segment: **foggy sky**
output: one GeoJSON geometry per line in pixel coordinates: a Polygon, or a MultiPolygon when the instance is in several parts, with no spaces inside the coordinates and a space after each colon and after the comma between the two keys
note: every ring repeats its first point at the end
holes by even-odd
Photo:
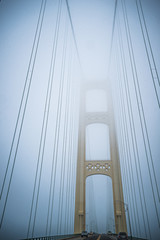
{"type": "MultiPolygon", "coordinates": [[[[126,64],[137,136],[141,168],[152,239],[156,240],[160,233],[157,221],[146,159],[145,150],[137,107],[135,90],[130,62],[122,10],[121,1],[118,1],[111,58],[110,58],[111,36],[112,32],[115,1],[111,0],[68,0],[80,59],[79,63],[65,2],[63,2],[53,86],[43,164],[40,190],[35,229],[35,236],[45,235],[45,229],[46,225],[53,151],[54,147],[56,131],[56,119],[58,111],[58,95],[60,87],[61,69],[63,58],[63,45],[66,39],[67,43],[66,52],[66,60],[64,74],[62,105],[60,119],[60,132],[57,150],[57,168],[53,214],[54,218],[51,234],[64,233],[74,233],[74,207],[78,132],[79,92],[79,86],[84,81],[110,81],[114,103],[123,187],[124,201],[128,204],[131,218],[132,232],[137,235],[136,225],[133,211],[134,203],[131,192],[131,183],[127,181],[127,175],[129,181],[129,166],[124,154],[124,145],[122,135],[123,128],[122,123],[123,115],[121,101],[121,90],[124,97],[124,108],[126,112],[126,121],[129,128],[129,115],[127,109],[122,61],[120,54],[118,29],[120,25],[123,40],[126,64]],[[59,198],[61,189],[60,185],[61,179],[65,180],[63,195],[59,198]],[[66,145],[66,158],[63,162],[63,150],[66,145]],[[63,212],[61,226],[58,223],[59,216],[63,212]],[[66,231],[65,213],[69,219],[66,231]],[[69,95],[67,91],[68,80],[71,87],[69,95]],[[60,200],[62,205],[61,213],[58,212],[60,200]],[[64,31],[67,24],[68,32],[67,38],[64,31]],[[68,115],[65,115],[67,107],[67,96],[68,100],[68,115]],[[66,214],[64,210],[66,202],[68,205],[66,214]],[[68,197],[66,189],[71,189],[68,197]],[[62,173],[62,166],[66,169],[62,173]],[[65,131],[67,132],[65,140],[64,144],[65,131]],[[110,64],[109,74],[107,68],[110,64]]],[[[18,239],[26,237],[32,197],[43,118],[50,67],[52,48],[56,25],[56,17],[58,6],[58,1],[47,0],[47,2],[39,45],[33,75],[33,79],[30,92],[15,166],[3,223],[0,233],[1,239],[18,239]]],[[[14,131],[31,52],[41,1],[4,0],[0,2],[0,187],[2,185],[14,131]]],[[[160,188],[160,179],[159,175],[160,163],[159,159],[160,155],[160,135],[159,126],[160,112],[157,104],[141,31],[136,8],[135,1],[126,1],[132,40],[147,126],[151,147],[158,185],[160,188]]],[[[104,176],[93,176],[86,179],[86,230],[92,230],[93,220],[98,222],[93,231],[105,232],[109,230],[114,231],[114,223],[111,178],[104,176]],[[103,211],[107,214],[100,218],[103,211]],[[94,199],[90,204],[90,199],[94,199]]],[[[160,22],[160,2],[156,0],[143,0],[142,2],[150,39],[157,68],[159,74],[160,65],[159,52],[160,34],[159,30],[160,22]]],[[[97,135],[96,131],[103,132],[103,126],[93,126],[88,130],[89,145],[91,149],[86,151],[86,158],[106,158],[110,155],[107,146],[108,138],[102,134],[97,135]],[[98,146],[96,151],[95,147],[101,138],[106,142],[98,146]]],[[[107,109],[106,97],[103,91],[98,92],[94,91],[88,94],[86,100],[86,111],[99,111],[107,109]]],[[[132,156],[131,161],[133,171],[141,232],[141,236],[145,237],[135,166],[135,161],[132,147],[131,149],[132,156]]],[[[13,160],[12,156],[3,197],[0,203],[0,215],[2,212],[7,186],[13,160]]],[[[160,218],[160,208],[159,201],[156,194],[156,202],[160,218]]],[[[150,158],[149,164],[153,178],[153,173],[150,158]]],[[[156,86],[160,98],[160,90],[156,81],[156,86]]],[[[129,144],[131,144],[131,130],[129,136],[129,144]]],[[[155,184],[153,180],[155,193],[155,184]]]]}

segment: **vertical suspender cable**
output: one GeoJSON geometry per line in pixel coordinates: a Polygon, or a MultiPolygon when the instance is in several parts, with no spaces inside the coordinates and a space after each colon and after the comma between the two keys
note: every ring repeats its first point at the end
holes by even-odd
{"type": "MultiPolygon", "coordinates": [[[[120,107],[119,100],[117,100],[119,97],[119,90],[117,93],[113,91],[113,106],[115,110],[117,107],[117,111],[115,111],[115,115],[117,112],[117,118],[115,119],[119,119],[119,121],[115,121],[116,130],[117,130],[116,132],[118,133],[119,131],[119,135],[117,134],[117,137],[119,137],[119,141],[118,148],[119,146],[119,152],[121,155],[121,160],[123,160],[123,163],[124,167],[122,167],[121,171],[123,171],[122,178],[123,176],[123,183],[124,189],[126,189],[125,195],[126,193],[126,198],[128,199],[128,186],[126,182],[126,177],[127,173],[125,172],[126,170],[126,165],[124,164],[124,160],[126,157],[125,149],[124,148],[123,135],[122,131],[121,116],[121,112],[122,112],[120,107]],[[120,147],[119,145],[120,143],[121,145],[120,147]]],[[[116,52],[116,57],[117,55],[117,50],[116,52]]],[[[126,201],[128,202],[128,200],[126,201]]]]}
{"type": "Polygon", "coordinates": [[[117,2],[118,4],[117,0],[115,0],[114,12],[113,21],[112,28],[111,41],[110,46],[109,61],[107,74],[109,79],[110,66],[111,64],[111,59],[112,51],[113,41],[115,26],[116,17],[117,7],[117,2]]]}
{"type": "MultiPolygon", "coordinates": [[[[124,103],[122,101],[122,95],[120,91],[119,92],[119,105],[120,113],[121,125],[122,133],[123,146],[125,155],[124,162],[124,166],[126,170],[125,172],[127,183],[128,192],[127,190],[128,196],[127,198],[129,203],[130,203],[129,207],[131,208],[131,213],[132,223],[134,222],[133,228],[134,226],[137,229],[135,214],[134,207],[132,209],[132,201],[133,197],[132,188],[131,189],[131,195],[130,193],[130,189],[129,185],[131,184],[130,177],[130,171],[128,170],[129,166],[128,161],[129,157],[128,146],[127,141],[128,141],[126,137],[126,126],[124,118],[125,118],[124,113],[124,103]],[[132,193],[132,198],[131,196],[132,193]]],[[[118,89],[121,89],[120,82],[119,80],[118,85],[118,89]]],[[[117,67],[117,74],[118,72],[118,65],[117,67]]],[[[120,78],[120,76],[117,77],[120,78]]]]}
{"type": "Polygon", "coordinates": [[[52,220],[53,216],[53,207],[55,191],[55,179],[56,175],[57,161],[58,150],[59,138],[60,124],[62,112],[62,98],[64,90],[63,83],[64,85],[64,76],[65,60],[66,50],[65,41],[65,37],[64,39],[63,45],[62,62],[61,69],[60,84],[59,91],[58,102],[57,119],[56,124],[57,122],[55,137],[56,141],[56,145],[54,145],[53,154],[53,161],[55,162],[54,173],[53,175],[54,177],[52,189],[51,204],[51,215],[50,219],[49,234],[51,233],[52,220]]]}
{"type": "Polygon", "coordinates": [[[151,53],[154,66],[156,73],[157,79],[160,86],[160,81],[156,65],[154,57],[152,48],[150,40],[148,31],[145,18],[142,5],[141,0],[139,0],[141,11],[144,24],[145,28],[148,41],[149,47],[150,47],[150,51],[151,53]]]}
{"type": "Polygon", "coordinates": [[[75,160],[74,159],[74,164],[72,169],[74,170],[73,172],[73,176],[70,182],[72,186],[73,184],[72,191],[72,205],[70,205],[71,210],[70,211],[72,214],[72,222],[71,222],[74,226],[74,221],[75,207],[75,196],[76,182],[77,164],[77,158],[78,140],[78,127],[79,121],[78,123],[79,115],[79,108],[77,108],[77,102],[79,102],[79,98],[78,98],[80,91],[78,88],[79,87],[76,87],[76,91],[74,92],[73,101],[73,107],[75,110],[76,121],[75,122],[72,114],[72,124],[73,126],[72,131],[74,134],[74,135],[72,134],[72,148],[73,156],[75,160]],[[74,181],[72,181],[73,178],[74,181]],[[73,205],[74,207],[72,207],[73,205]]]}
{"type": "MultiPolygon", "coordinates": [[[[72,80],[73,80],[71,72],[72,68],[73,60],[73,54],[72,43],[70,44],[70,48],[69,50],[70,54],[69,59],[70,59],[68,69],[68,76],[67,76],[70,81],[68,87],[69,87],[68,92],[70,94],[66,94],[69,96],[68,99],[68,106],[67,110],[70,114],[68,117],[68,127],[67,132],[68,142],[68,146],[66,154],[67,167],[66,168],[67,173],[66,186],[66,193],[65,200],[66,198],[65,204],[65,208],[64,225],[64,233],[67,234],[67,216],[69,216],[69,208],[68,206],[70,193],[69,182],[69,178],[70,178],[72,174],[71,167],[71,160],[73,160],[72,157],[72,153],[70,150],[70,140],[72,136],[71,128],[74,127],[70,124],[72,124],[71,120],[71,116],[72,112],[70,106],[71,106],[72,92],[71,94],[72,80]]],[[[70,199],[70,203],[71,205],[71,201],[70,199]]],[[[69,41],[71,42],[73,41],[69,41]]]]}
{"type": "MultiPolygon", "coordinates": [[[[139,164],[139,156],[137,144],[137,140],[135,131],[135,127],[134,122],[133,113],[131,101],[130,92],[128,84],[128,79],[126,65],[124,52],[122,40],[121,32],[120,30],[119,41],[120,39],[121,50],[121,54],[123,69],[125,88],[126,96],[128,100],[127,102],[127,106],[129,114],[129,119],[131,134],[132,143],[133,147],[133,151],[135,160],[136,172],[137,177],[139,194],[140,198],[142,212],[143,218],[144,227],[146,236],[147,239],[147,231],[145,223],[145,219],[143,207],[141,192],[140,187],[140,183],[139,179],[137,162],[137,160],[139,164]],[[135,140],[135,145],[134,142],[134,138],[135,140]],[[137,152],[137,156],[136,154],[137,152]]],[[[144,204],[147,217],[147,221],[150,238],[151,238],[149,222],[148,218],[148,214],[145,200],[144,191],[142,191],[144,204]]],[[[143,182],[141,178],[142,189],[143,187],[143,182]]],[[[139,166],[139,171],[140,169],[140,164],[139,166]]],[[[120,28],[120,25],[119,26],[120,28]]],[[[120,29],[121,31],[121,28],[120,29]]]]}
{"type": "MultiPolygon", "coordinates": [[[[35,63],[38,49],[41,33],[43,21],[45,10],[46,4],[46,0],[43,6],[43,10],[41,19],[40,23],[40,27],[38,35],[38,39],[36,45],[35,53],[33,61],[33,64],[31,70],[31,75],[29,80],[29,84],[26,97],[24,108],[22,116],[22,120],[20,126],[16,148],[14,158],[10,176],[9,183],[5,200],[4,206],[0,223],[0,228],[1,228],[3,221],[4,216],[7,203],[9,192],[11,184],[14,168],[16,160],[19,144],[20,139],[23,125],[26,109],[28,101],[29,94],[32,81],[32,79],[35,63]]],[[[19,115],[17,120],[19,121],[19,115]]],[[[40,12],[41,14],[41,9],[40,12]]],[[[23,101],[23,96],[22,99],[23,101]]],[[[37,34],[36,35],[37,37],[37,34]]],[[[28,72],[29,74],[29,71],[28,72]]]]}
{"type": "MultiPolygon", "coordinates": [[[[124,171],[124,175],[126,187],[126,196],[127,202],[130,202],[131,203],[129,191],[129,188],[128,173],[127,169],[126,165],[127,167],[126,161],[127,163],[127,156],[125,143],[124,134],[124,129],[123,129],[124,127],[122,121],[122,114],[120,102],[121,101],[117,101],[118,105],[119,113],[120,111],[119,115],[119,119],[120,133],[122,145],[123,159],[124,165],[123,163],[124,171]]],[[[131,217],[133,223],[132,211],[131,212],[131,217]]]]}
{"type": "MultiPolygon", "coordinates": [[[[130,97],[129,97],[126,85],[127,78],[126,80],[127,77],[128,79],[127,75],[125,61],[124,56],[124,52],[123,48],[121,32],[120,21],[118,21],[119,25],[119,30],[120,28],[119,35],[119,39],[120,49],[122,64],[123,70],[123,74],[124,78],[123,76],[124,81],[125,91],[127,102],[126,100],[127,105],[129,121],[129,124],[131,133],[131,137],[133,149],[134,156],[135,160],[135,165],[136,163],[136,159],[137,161],[136,156],[135,149],[133,137],[133,131],[131,121],[131,113],[129,113],[133,110],[131,109],[132,107],[130,101],[130,97]]],[[[145,222],[144,219],[144,214],[143,216],[144,225],[145,229],[145,234],[146,232],[145,222]]],[[[141,197],[140,187],[139,189],[140,199],[141,197]]],[[[141,206],[143,212],[143,210],[142,201],[141,202],[141,206]]],[[[132,173],[132,177],[133,181],[132,182],[134,181],[133,176],[133,170],[132,173]]],[[[134,191],[134,196],[135,194],[135,189],[134,191]]],[[[139,182],[139,179],[137,175],[138,180],[139,182]]],[[[139,222],[138,225],[140,226],[139,222]]],[[[138,216],[138,213],[137,214],[138,216]]]]}
{"type": "MultiPolygon", "coordinates": [[[[136,64],[135,62],[133,50],[132,43],[129,26],[127,15],[126,11],[125,4],[123,6],[123,2],[122,0],[123,13],[125,22],[125,26],[127,38],[127,42],[129,51],[130,61],[132,69],[133,79],[136,96],[137,104],[138,109],[139,113],[140,120],[142,133],[143,137],[145,150],[146,154],[148,170],[149,171],[149,175],[151,186],[152,193],[153,197],[156,214],[158,222],[159,227],[160,226],[160,222],[159,218],[157,205],[155,197],[155,193],[154,191],[152,178],[149,164],[149,160],[147,152],[147,148],[145,138],[143,126],[141,113],[140,109],[140,105],[138,99],[138,95],[140,100],[143,117],[144,122],[145,126],[146,136],[147,134],[147,139],[149,150],[151,161],[152,159],[152,158],[150,146],[148,135],[147,127],[146,125],[144,113],[142,101],[141,96],[140,89],[138,81],[138,77],[137,73],[136,64]]],[[[159,194],[157,182],[155,174],[154,175],[154,179],[156,184],[156,188],[158,196],[159,198],[159,194]]],[[[154,172],[154,169],[153,170],[154,172]]]]}
{"type": "MultiPolygon", "coordinates": [[[[58,6],[57,15],[55,31],[53,43],[52,54],[52,59],[50,69],[50,77],[52,78],[52,82],[53,81],[55,69],[55,65],[57,52],[58,39],[59,33],[60,21],[61,13],[62,1],[60,0],[58,2],[58,6]]],[[[46,236],[48,231],[49,217],[50,205],[51,193],[51,189],[53,177],[53,167],[54,161],[52,161],[51,174],[50,186],[49,197],[48,210],[47,214],[46,231],[46,236]]]]}
{"type": "MultiPolygon", "coordinates": [[[[32,232],[32,236],[33,238],[35,225],[37,210],[38,202],[40,186],[41,178],[42,169],[43,163],[44,153],[46,138],[48,122],[49,112],[50,108],[50,104],[52,92],[53,81],[54,67],[55,64],[53,64],[53,69],[52,67],[52,63],[55,63],[56,53],[55,53],[54,57],[54,62],[52,57],[52,59],[51,63],[52,73],[52,75],[50,71],[50,75],[49,80],[51,77],[51,82],[49,94],[49,97],[47,109],[47,113],[45,127],[45,131],[44,135],[43,146],[41,160],[40,174],[39,177],[38,188],[36,202],[36,206],[35,208],[34,219],[32,232]]],[[[57,42],[56,44],[56,50],[57,48],[57,42]]],[[[47,101],[48,96],[46,99],[46,103],[47,101]]],[[[54,43],[53,46],[54,48],[54,43]]],[[[45,118],[45,113],[44,116],[45,118]]],[[[57,36],[58,38],[58,35],[57,36]]],[[[53,54],[52,56],[53,57],[53,54]]]]}
{"type": "MultiPolygon", "coordinates": [[[[124,64],[124,73],[125,75],[124,79],[125,85],[125,89],[128,100],[127,104],[128,103],[129,103],[128,108],[130,111],[129,117],[130,121],[130,125],[132,141],[134,154],[136,170],[137,177],[138,183],[139,192],[141,204],[141,206],[143,217],[145,232],[147,234],[146,232],[146,228],[145,224],[144,215],[143,207],[141,194],[140,185],[138,174],[137,160],[139,164],[140,178],[141,178],[142,190],[143,188],[143,183],[141,174],[141,170],[140,166],[139,157],[137,141],[136,135],[135,128],[134,120],[132,107],[131,100],[130,92],[128,84],[128,79],[126,66],[124,53],[123,46],[122,44],[122,56],[124,64]],[[134,142],[133,137],[135,140],[135,144],[134,146],[134,142]],[[132,130],[132,126],[133,124],[133,128],[132,130]],[[137,152],[137,156],[136,158],[136,154],[137,152]],[[136,146],[136,150],[135,148],[136,146]]],[[[145,198],[144,194],[144,190],[142,191],[143,195],[143,199],[145,207],[147,218],[148,228],[150,237],[151,239],[150,228],[149,223],[147,210],[145,198]]],[[[122,37],[121,40],[122,42],[122,37]]],[[[147,235],[145,236],[147,237],[147,235]]]]}
{"type": "MultiPolygon", "coordinates": [[[[141,18],[140,13],[140,12],[137,0],[136,0],[136,4],[138,15],[139,20],[142,34],[144,43],[147,56],[148,61],[151,74],[154,88],[157,100],[157,102],[160,109],[160,101],[158,96],[158,92],[156,87],[155,78],[154,78],[152,66],[150,58],[149,53],[147,46],[147,41],[146,43],[145,35],[143,27],[141,18]]],[[[152,48],[150,41],[150,40],[146,24],[143,11],[141,3],[141,1],[139,0],[141,12],[142,13],[142,17],[144,24],[146,33],[149,46],[149,49],[151,54],[152,60],[154,67],[157,78],[159,84],[160,86],[160,83],[157,69],[156,64],[155,62],[153,53],[152,48]]]]}
{"type": "MultiPolygon", "coordinates": [[[[71,164],[74,159],[74,147],[75,141],[74,143],[75,131],[75,120],[74,122],[75,116],[76,116],[74,112],[77,108],[75,106],[75,102],[76,94],[77,93],[73,92],[73,76],[71,76],[72,80],[72,98],[70,98],[70,113],[71,111],[70,120],[70,127],[69,144],[68,151],[69,165],[69,169],[71,173],[71,178],[69,174],[68,177],[68,191],[70,198],[68,196],[67,208],[68,210],[66,218],[67,221],[66,226],[68,233],[71,233],[72,228],[71,230],[73,216],[73,212],[74,208],[73,209],[74,203],[73,204],[74,197],[74,188],[73,181],[75,181],[76,182],[74,178],[74,168],[75,164],[71,164]],[[68,216],[68,221],[67,219],[68,216]],[[74,111],[73,110],[74,108],[74,111]]],[[[75,58],[74,58],[75,56],[73,54],[72,61],[72,70],[74,65],[73,65],[75,58]]]]}
{"type": "Polygon", "coordinates": [[[30,212],[30,216],[29,220],[27,237],[28,237],[30,228],[32,214],[34,201],[35,195],[36,186],[38,174],[38,170],[40,162],[40,154],[41,156],[41,162],[39,178],[38,187],[37,193],[35,210],[34,217],[32,232],[32,238],[34,234],[34,229],[35,225],[37,208],[38,204],[38,199],[40,186],[42,169],[43,163],[44,153],[45,145],[47,130],[49,113],[51,97],[53,81],[53,75],[55,63],[56,56],[57,42],[57,28],[56,30],[55,37],[54,37],[52,53],[50,70],[48,82],[47,92],[46,96],[44,112],[43,121],[42,127],[41,134],[39,149],[37,165],[36,172],[35,180],[34,184],[34,188],[33,192],[31,208],[30,212]],[[43,142],[43,147],[42,144],[42,140],[43,142]],[[42,151],[42,156],[41,153],[41,149],[42,151]]]}
{"type": "MultiPolygon", "coordinates": [[[[70,194],[70,184],[69,180],[71,176],[72,172],[71,171],[71,158],[72,160],[71,155],[72,157],[71,152],[70,143],[72,135],[71,134],[71,130],[72,126],[70,126],[69,130],[68,130],[70,133],[68,141],[68,154],[66,154],[68,162],[68,165],[66,170],[67,172],[66,189],[66,193],[65,200],[66,198],[65,206],[66,212],[65,210],[65,215],[64,219],[65,217],[64,228],[64,233],[67,234],[68,232],[67,226],[67,222],[69,222],[69,201],[71,205],[71,203],[69,198],[70,194]]],[[[71,125],[72,124],[71,119],[71,112],[69,111],[70,112],[70,116],[69,123],[71,125]]],[[[70,99],[69,100],[69,105],[70,103],[70,99]]],[[[71,99],[71,96],[69,96],[70,97],[71,99]]]]}
{"type": "Polygon", "coordinates": [[[116,15],[117,9],[117,0],[115,0],[114,11],[113,19],[112,28],[111,40],[110,47],[109,58],[108,71],[108,75],[109,77],[109,73],[111,62],[112,49],[113,45],[114,32],[115,28],[116,15]]]}
{"type": "Polygon", "coordinates": [[[74,221],[75,207],[71,207],[74,206],[75,206],[75,194],[76,182],[76,178],[77,162],[77,152],[78,136],[78,123],[79,109],[78,109],[76,104],[77,102],[77,90],[74,94],[73,99],[73,108],[75,109],[77,118],[76,120],[78,121],[74,121],[73,114],[72,112],[72,132],[75,134],[72,134],[72,148],[73,156],[75,160],[74,159],[74,164],[72,168],[72,175],[73,175],[71,180],[70,181],[70,185],[73,185],[72,188],[72,202],[71,200],[72,205],[70,205],[70,211],[72,214],[72,218],[70,222],[74,225],[74,221]],[[74,182],[74,185],[73,184],[74,182]]]}
{"type": "MultiPolygon", "coordinates": [[[[131,200],[135,199],[133,197],[133,191],[131,183],[131,178],[130,167],[128,162],[128,158],[129,160],[131,156],[130,155],[130,149],[128,143],[129,139],[127,137],[126,121],[126,117],[124,108],[124,104],[122,96],[121,88],[122,88],[119,80],[118,90],[119,89],[120,89],[120,93],[119,97],[120,99],[121,113],[123,114],[121,114],[123,134],[124,140],[124,144],[126,151],[126,155],[127,159],[125,165],[127,169],[127,178],[128,186],[130,185],[129,189],[131,189],[131,194],[129,194],[130,202],[129,200],[130,204],[132,202],[133,206],[133,210],[132,208],[133,213],[135,226],[136,231],[137,233],[137,225],[135,211],[134,202],[131,201],[131,200]]],[[[120,78],[120,76],[117,77],[120,78]]]]}
{"type": "Polygon", "coordinates": [[[73,24],[71,16],[70,8],[69,5],[68,0],[66,0],[66,4],[69,18],[71,26],[72,32],[73,37],[76,50],[77,56],[79,63],[81,71],[81,73],[83,73],[82,68],[81,62],[78,49],[77,43],[74,30],[73,24]]]}
{"type": "Polygon", "coordinates": [[[62,144],[62,158],[61,156],[62,161],[61,165],[60,182],[60,190],[59,203],[58,201],[59,206],[57,224],[57,233],[60,234],[61,232],[62,218],[63,204],[63,200],[64,182],[65,177],[66,155],[66,147],[67,137],[68,119],[68,115],[69,91],[69,81],[68,76],[66,77],[65,76],[66,58],[67,47],[68,39],[68,24],[67,26],[68,21],[66,21],[65,26],[64,39],[66,40],[65,43],[65,47],[64,64],[64,72],[63,77],[65,82],[65,78],[66,78],[66,99],[64,101],[65,106],[64,107],[65,111],[64,120],[63,139],[62,144]]]}
{"type": "MultiPolygon", "coordinates": [[[[37,24],[36,29],[36,30],[32,47],[29,63],[27,72],[25,82],[21,99],[20,105],[16,122],[16,124],[12,140],[12,142],[11,146],[8,160],[7,165],[5,172],[5,176],[4,177],[1,191],[0,195],[0,199],[1,199],[3,192],[6,179],[8,171],[8,170],[10,163],[12,152],[15,140],[16,135],[20,117],[21,112],[26,90],[28,81],[29,81],[29,74],[34,67],[35,66],[31,63],[35,61],[31,59],[33,59],[37,56],[35,55],[33,56],[36,47],[37,41],[36,43],[38,33],[40,22],[42,17],[42,13],[43,5],[44,0],[42,0],[41,3],[39,15],[37,24]]],[[[32,77],[32,75],[30,78],[31,81],[32,77]]]]}
{"type": "MultiPolygon", "coordinates": [[[[69,194],[67,204],[68,213],[66,217],[68,217],[66,225],[66,230],[67,228],[68,233],[70,233],[71,221],[71,214],[72,214],[71,210],[73,206],[71,203],[72,203],[72,191],[71,191],[73,187],[72,188],[72,176],[71,178],[70,177],[68,174],[68,178],[69,178],[71,179],[68,179],[68,196],[69,194]],[[69,197],[70,195],[71,199],[69,197]]],[[[70,124],[71,126],[70,130],[69,143],[68,153],[69,163],[69,168],[71,175],[71,177],[73,173],[72,158],[73,160],[73,138],[74,134],[73,127],[73,121],[74,117],[73,112],[70,117],[70,124]]],[[[73,103],[72,99],[69,100],[71,101],[70,103],[70,110],[74,108],[71,107],[73,107],[73,103]]]]}
{"type": "Polygon", "coordinates": [[[123,123],[124,127],[125,135],[126,148],[128,153],[127,156],[128,154],[127,160],[128,158],[127,164],[128,162],[129,179],[130,183],[131,194],[133,202],[133,210],[135,222],[136,230],[137,234],[139,232],[141,236],[140,229],[140,227],[138,211],[137,206],[137,201],[135,189],[135,184],[133,176],[132,160],[131,157],[131,150],[129,138],[129,132],[127,122],[127,120],[125,106],[123,94],[122,85],[120,82],[120,96],[122,103],[122,107],[123,123]],[[138,219],[138,224],[137,226],[137,221],[138,219]],[[133,188],[132,190],[132,186],[133,184],[133,188]],[[136,214],[135,212],[136,210],[136,214]],[[137,216],[137,219],[136,218],[137,216]]]}
{"type": "MultiPolygon", "coordinates": [[[[158,187],[156,175],[154,166],[153,161],[153,159],[150,144],[148,133],[147,126],[146,122],[145,117],[143,106],[142,99],[141,95],[140,88],[138,80],[137,70],[135,61],[134,54],[133,50],[131,37],[130,32],[128,20],[126,9],[125,2],[124,3],[123,8],[124,10],[126,22],[126,25],[128,30],[128,34],[130,45],[131,53],[133,60],[133,64],[135,71],[135,75],[134,80],[136,80],[137,84],[137,88],[135,83],[135,85],[136,95],[138,100],[138,94],[139,96],[140,104],[138,104],[139,110],[139,114],[141,111],[140,112],[140,107],[141,105],[142,115],[141,119],[142,119],[143,116],[144,127],[146,134],[148,146],[151,162],[152,169],[156,187],[158,198],[160,201],[160,197],[158,187]]],[[[144,138],[145,139],[143,127],[142,121],[141,121],[142,129],[143,134],[144,138]]],[[[147,150],[146,145],[145,143],[146,152],[147,150]]],[[[149,163],[148,161],[148,165],[149,167],[149,163]]],[[[141,114],[140,115],[141,117],[141,114]]]]}

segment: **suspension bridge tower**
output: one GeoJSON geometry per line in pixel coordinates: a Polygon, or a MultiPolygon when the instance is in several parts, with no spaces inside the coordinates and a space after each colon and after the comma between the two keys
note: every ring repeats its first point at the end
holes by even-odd
{"type": "Polygon", "coordinates": [[[85,230],[85,197],[86,177],[97,174],[106,175],[112,178],[113,200],[114,212],[115,222],[115,230],[117,234],[120,231],[127,231],[126,222],[123,194],[121,176],[119,157],[116,136],[113,110],[112,101],[111,95],[105,82],[90,82],[92,83],[85,84],[81,86],[80,107],[79,132],[78,139],[78,150],[77,165],[76,188],[75,210],[74,231],[75,233],[79,233],[83,230],[85,230]],[[85,134],[87,125],[98,123],[106,124],[109,129],[110,153],[110,159],[94,161],[92,160],[86,162],[85,145],[85,134]],[[101,89],[105,91],[107,98],[108,107],[107,112],[86,112],[86,94],[88,90],[101,89]]]}

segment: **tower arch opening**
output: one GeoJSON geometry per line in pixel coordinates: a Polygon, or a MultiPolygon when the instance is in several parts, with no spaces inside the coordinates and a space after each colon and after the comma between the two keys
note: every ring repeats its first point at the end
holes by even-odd
{"type": "Polygon", "coordinates": [[[93,123],[95,124],[90,124],[86,127],[85,142],[85,151],[86,161],[93,160],[110,160],[110,146],[109,133],[109,129],[108,125],[101,123],[93,123]]]}
{"type": "Polygon", "coordinates": [[[107,233],[108,231],[115,232],[114,210],[113,203],[112,179],[108,176],[107,176],[99,174],[97,175],[93,175],[86,178],[86,195],[85,193],[86,198],[85,201],[86,201],[85,205],[86,207],[85,211],[86,217],[86,224],[85,228],[88,232],[92,232],[107,233]]]}

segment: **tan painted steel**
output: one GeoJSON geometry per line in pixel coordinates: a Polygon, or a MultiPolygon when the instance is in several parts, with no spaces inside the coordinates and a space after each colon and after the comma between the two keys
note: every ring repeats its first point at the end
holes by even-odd
{"type": "Polygon", "coordinates": [[[115,227],[116,233],[123,231],[127,231],[126,222],[125,210],[124,206],[123,193],[122,187],[120,166],[116,135],[115,127],[113,110],[111,94],[107,87],[105,81],[100,84],[96,82],[92,82],[82,86],[81,91],[80,112],[79,125],[78,148],[77,168],[76,185],[75,215],[74,230],[75,233],[79,233],[85,229],[85,194],[86,178],[91,175],[100,174],[106,175],[112,178],[113,199],[115,222],[115,227]],[[103,160],[95,161],[86,161],[85,156],[85,136],[86,126],[95,123],[102,123],[108,125],[109,129],[110,149],[111,160],[101,161],[103,160]],[[87,91],[94,89],[101,89],[106,91],[107,98],[108,108],[107,112],[86,112],[85,108],[86,100],[86,95],[87,91]]]}
{"type": "Polygon", "coordinates": [[[100,240],[101,236],[100,234],[97,239],[98,240],[100,240]]]}

